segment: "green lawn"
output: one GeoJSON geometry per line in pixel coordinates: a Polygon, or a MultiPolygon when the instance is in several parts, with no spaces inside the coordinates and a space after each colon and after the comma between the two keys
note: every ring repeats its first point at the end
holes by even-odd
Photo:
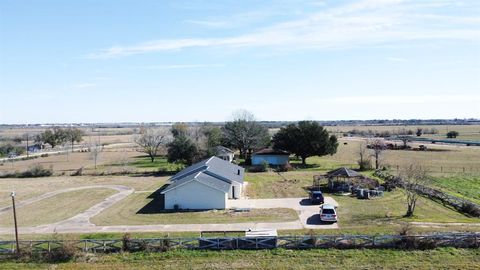
{"type": "Polygon", "coordinates": [[[437,177],[433,178],[432,184],[436,187],[454,196],[464,198],[480,204],[480,176],[456,175],[457,176],[445,177],[437,177]]]}
{"type": "Polygon", "coordinates": [[[150,157],[146,156],[139,156],[141,157],[136,157],[131,161],[129,165],[142,170],[149,171],[155,171],[162,170],[168,172],[174,172],[180,170],[184,168],[184,165],[182,164],[173,163],[169,163],[167,159],[164,157],[156,157],[153,163],[151,161],[150,157]]]}
{"type": "Polygon", "coordinates": [[[0,261],[0,268],[5,269],[113,269],[119,270],[124,269],[466,269],[477,269],[480,262],[480,250],[474,249],[439,248],[434,250],[418,251],[390,250],[386,249],[364,250],[346,250],[324,249],[302,250],[287,250],[279,249],[275,250],[245,251],[240,250],[230,251],[209,251],[177,250],[160,253],[130,253],[103,255],[89,255],[88,259],[81,256],[75,261],[57,264],[37,263],[16,263],[6,260],[0,261]]]}
{"type": "Polygon", "coordinates": [[[161,224],[186,224],[221,223],[265,222],[278,222],[298,220],[298,214],[292,209],[281,208],[267,209],[253,209],[249,212],[235,212],[228,210],[217,210],[193,212],[167,212],[161,211],[160,205],[156,203],[154,198],[149,198],[149,193],[139,193],[131,195],[107,209],[91,219],[91,222],[97,225],[138,225],[161,224]]]}

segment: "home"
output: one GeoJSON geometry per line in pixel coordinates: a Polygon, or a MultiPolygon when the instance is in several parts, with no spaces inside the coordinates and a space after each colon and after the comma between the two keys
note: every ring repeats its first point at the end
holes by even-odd
{"type": "Polygon", "coordinates": [[[234,151],[226,147],[222,146],[218,146],[214,148],[215,154],[215,156],[221,159],[231,162],[234,160],[234,151]]]}
{"type": "Polygon", "coordinates": [[[288,164],[290,155],[289,153],[285,151],[277,150],[267,148],[256,152],[252,154],[252,165],[261,165],[265,163],[269,164],[267,165],[279,166],[288,164]]]}
{"type": "Polygon", "coordinates": [[[228,199],[239,199],[242,193],[244,173],[245,169],[220,158],[214,156],[206,160],[197,163],[184,169],[169,179],[171,183],[160,193],[164,195],[165,209],[195,209],[199,210],[210,209],[224,209],[228,208],[228,199]]]}

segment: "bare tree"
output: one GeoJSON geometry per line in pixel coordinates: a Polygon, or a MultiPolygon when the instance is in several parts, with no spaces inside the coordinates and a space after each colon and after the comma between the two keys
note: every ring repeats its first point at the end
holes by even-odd
{"type": "Polygon", "coordinates": [[[103,150],[103,144],[102,146],[99,139],[98,139],[92,143],[90,143],[88,148],[92,158],[94,161],[94,165],[96,171],[97,168],[97,164],[100,154],[103,150]]]}
{"type": "Polygon", "coordinates": [[[410,165],[402,170],[399,175],[401,181],[402,191],[404,192],[407,206],[407,211],[405,215],[407,217],[413,216],[417,202],[419,196],[418,189],[427,184],[429,180],[427,171],[417,166],[410,165]]]}
{"type": "Polygon", "coordinates": [[[368,147],[373,151],[372,155],[375,159],[375,169],[378,170],[380,166],[380,161],[381,155],[386,148],[386,145],[384,140],[380,138],[373,138],[375,139],[370,139],[368,142],[368,147]]]}
{"type": "Polygon", "coordinates": [[[143,128],[138,136],[134,138],[135,143],[141,147],[141,151],[147,154],[150,158],[153,163],[159,149],[161,145],[166,143],[166,139],[167,137],[164,131],[158,129],[148,128],[143,128]]]}
{"type": "Polygon", "coordinates": [[[403,149],[407,149],[409,140],[409,137],[407,136],[401,136],[398,138],[402,141],[403,145],[403,149]]]}
{"type": "Polygon", "coordinates": [[[358,162],[359,168],[362,171],[366,170],[371,169],[371,155],[369,155],[369,154],[366,147],[364,143],[363,142],[359,144],[358,154],[359,158],[357,162],[358,162]]]}

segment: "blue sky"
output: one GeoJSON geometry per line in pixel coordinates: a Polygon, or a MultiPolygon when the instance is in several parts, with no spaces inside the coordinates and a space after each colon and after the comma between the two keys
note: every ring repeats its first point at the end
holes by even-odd
{"type": "Polygon", "coordinates": [[[261,120],[300,120],[450,118],[480,117],[480,1],[421,1],[377,0],[355,1],[284,0],[274,1],[205,1],[143,1],[125,0],[105,1],[0,0],[0,123],[107,122],[208,121],[225,121],[235,109],[248,109],[261,120]]]}

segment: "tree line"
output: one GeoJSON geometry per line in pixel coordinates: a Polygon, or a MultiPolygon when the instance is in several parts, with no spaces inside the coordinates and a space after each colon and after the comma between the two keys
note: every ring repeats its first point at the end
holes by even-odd
{"type": "Polygon", "coordinates": [[[147,127],[141,128],[139,133],[134,140],[142,152],[146,153],[153,163],[162,147],[166,148],[168,162],[179,162],[189,165],[204,158],[215,155],[217,146],[224,146],[238,151],[241,158],[245,160],[246,165],[251,165],[251,157],[254,151],[268,147],[278,150],[288,151],[302,159],[302,165],[306,165],[306,159],[312,156],[333,155],[337,151],[338,144],[336,136],[332,135],[315,121],[302,121],[282,127],[274,136],[270,135],[268,128],[256,120],[254,115],[247,111],[237,111],[233,116],[233,120],[227,122],[222,126],[214,125],[206,123],[199,126],[189,126],[184,123],[173,124],[168,133],[164,130],[147,127]]]}

